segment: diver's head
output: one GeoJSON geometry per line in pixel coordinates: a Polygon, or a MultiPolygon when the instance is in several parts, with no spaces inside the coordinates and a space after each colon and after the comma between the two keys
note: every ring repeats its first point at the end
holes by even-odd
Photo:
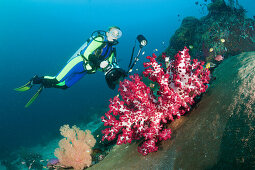
{"type": "Polygon", "coordinates": [[[106,31],[107,40],[111,42],[116,41],[118,41],[116,40],[122,36],[122,33],[119,27],[115,26],[111,26],[110,28],[109,26],[107,33],[106,31]]]}

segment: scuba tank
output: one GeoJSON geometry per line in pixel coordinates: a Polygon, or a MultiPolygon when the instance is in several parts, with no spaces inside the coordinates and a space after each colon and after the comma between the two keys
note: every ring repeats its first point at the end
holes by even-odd
{"type": "Polygon", "coordinates": [[[92,40],[99,41],[95,39],[96,37],[101,36],[106,36],[106,32],[102,30],[96,30],[98,31],[94,31],[91,35],[91,37],[87,39],[87,41],[77,50],[67,62],[67,63],[69,62],[74,58],[80,55],[81,51],[86,48],[90,41],[91,42],[92,40]]]}
{"type": "Polygon", "coordinates": [[[80,53],[83,49],[87,47],[88,41],[88,40],[77,50],[67,62],[68,63],[69,62],[76,57],[80,55],[80,53]]]}

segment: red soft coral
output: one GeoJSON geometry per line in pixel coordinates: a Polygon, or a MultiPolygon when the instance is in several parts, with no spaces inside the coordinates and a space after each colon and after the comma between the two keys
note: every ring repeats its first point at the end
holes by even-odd
{"type": "Polygon", "coordinates": [[[145,141],[138,147],[138,151],[144,155],[145,155],[151,152],[157,151],[158,147],[156,145],[157,141],[166,140],[170,138],[171,130],[163,127],[167,120],[174,120],[174,116],[178,118],[183,114],[190,109],[190,105],[194,103],[193,98],[206,90],[207,86],[203,85],[209,81],[209,72],[207,69],[203,69],[203,63],[194,60],[192,65],[190,62],[190,57],[188,53],[188,49],[185,47],[183,51],[179,52],[175,57],[174,61],[170,62],[166,72],[163,69],[155,60],[156,56],[154,53],[152,58],[151,56],[146,57],[151,61],[143,64],[146,68],[143,74],[151,80],[158,83],[159,89],[157,92],[157,96],[154,95],[150,88],[143,83],[138,75],[130,76],[131,81],[129,80],[125,80],[120,83],[119,90],[123,100],[122,102],[118,96],[114,97],[114,99],[110,100],[109,111],[101,118],[105,126],[111,126],[101,132],[104,134],[103,139],[111,140],[115,139],[117,134],[121,131],[123,132],[118,137],[117,144],[127,143],[131,143],[131,141],[143,138],[145,141]]]}

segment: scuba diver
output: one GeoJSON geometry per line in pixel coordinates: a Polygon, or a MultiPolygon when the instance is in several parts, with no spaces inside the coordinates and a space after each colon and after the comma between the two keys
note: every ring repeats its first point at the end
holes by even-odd
{"type": "Polygon", "coordinates": [[[106,81],[109,88],[114,89],[117,84],[126,76],[127,76],[127,72],[119,67],[116,58],[116,50],[115,46],[118,44],[118,40],[122,35],[120,28],[116,26],[113,26],[108,28],[108,32],[100,30],[93,32],[91,36],[78,50],[68,61],[62,70],[55,76],[44,76],[40,77],[36,75],[32,78],[31,78],[29,82],[22,86],[13,90],[20,91],[26,91],[32,88],[34,85],[39,84],[40,86],[37,92],[28,102],[25,106],[26,107],[30,106],[36,98],[37,98],[44,88],[53,88],[66,89],[72,86],[81,79],[84,75],[88,74],[92,74],[98,71],[104,71],[106,81]]]}

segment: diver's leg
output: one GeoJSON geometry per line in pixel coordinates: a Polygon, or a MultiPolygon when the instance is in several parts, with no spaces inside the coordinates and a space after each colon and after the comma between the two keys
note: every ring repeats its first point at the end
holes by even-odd
{"type": "Polygon", "coordinates": [[[65,83],[60,82],[55,78],[57,77],[45,76],[44,75],[42,82],[43,86],[46,88],[53,88],[51,87],[56,88],[65,89],[69,88],[65,85],[65,83]]]}
{"type": "MultiPolygon", "coordinates": [[[[72,86],[82,78],[86,73],[85,71],[81,72],[75,72],[71,75],[65,80],[65,84],[67,87],[71,87],[72,86]]],[[[81,64],[77,65],[77,67],[83,67],[83,63],[79,63],[81,64]]]]}
{"type": "Polygon", "coordinates": [[[84,68],[78,68],[81,70],[78,70],[74,69],[77,64],[82,63],[84,62],[82,57],[81,56],[77,56],[79,57],[76,57],[69,61],[65,67],[57,74],[56,79],[60,82],[64,81],[65,80],[71,75],[75,72],[81,71],[80,72],[84,71],[84,68]]]}
{"type": "Polygon", "coordinates": [[[80,56],[77,57],[68,62],[68,64],[60,71],[56,77],[56,81],[57,79],[60,83],[58,84],[65,84],[68,88],[70,87],[83,77],[86,73],[86,72],[84,68],[84,61],[82,57],[80,56]]]}
{"type": "Polygon", "coordinates": [[[54,87],[55,88],[66,89],[70,87],[75,83],[82,77],[85,75],[85,71],[83,65],[84,62],[82,57],[81,56],[77,56],[79,57],[74,58],[68,62],[64,68],[54,77],[50,76],[45,76],[41,77],[35,76],[30,80],[32,83],[33,84],[41,84],[46,88],[50,88],[54,87]]]}
{"type": "Polygon", "coordinates": [[[46,76],[38,77],[37,75],[35,76],[30,80],[32,85],[37,84],[41,84],[44,86],[42,87],[49,88],[53,88],[51,87],[64,89],[68,88],[65,84],[61,83],[58,81],[57,81],[55,77],[50,76],[46,76]]]}

